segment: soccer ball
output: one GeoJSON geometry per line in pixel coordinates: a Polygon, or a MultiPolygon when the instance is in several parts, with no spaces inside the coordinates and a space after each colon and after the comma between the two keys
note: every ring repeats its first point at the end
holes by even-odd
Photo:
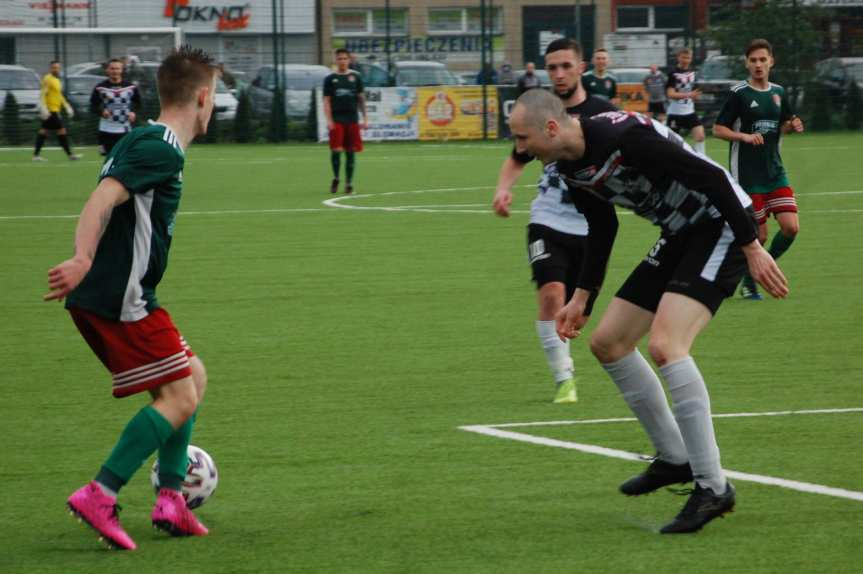
{"type": "MultiPolygon", "coordinates": [[[[201,448],[194,445],[189,445],[187,450],[188,460],[187,472],[182,485],[182,493],[189,509],[193,509],[203,505],[214,492],[218,484],[218,473],[215,463],[209,454],[201,448]]],[[[157,458],[152,468],[150,478],[153,486],[158,494],[159,488],[159,466],[157,458]]]]}

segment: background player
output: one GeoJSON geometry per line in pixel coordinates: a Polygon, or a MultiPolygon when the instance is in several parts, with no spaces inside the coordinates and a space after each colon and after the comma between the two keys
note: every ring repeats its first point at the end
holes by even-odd
{"type": "Polygon", "coordinates": [[[132,132],[115,147],[102,168],[100,183],[84,206],[76,231],[74,256],[49,270],[49,288],[45,300],[66,300],[66,307],[83,337],[112,374],[114,397],[124,397],[148,390],[154,400],[131,419],[95,479],[72,494],[67,503],[72,513],[92,526],[113,548],[133,549],[137,546],[119,524],[116,501],[117,493],[152,453],[158,449],[161,488],[151,518],[154,526],[177,536],[208,534],[207,530],[187,508],[180,491],[186,472],[188,446],[197,411],[207,383],[203,364],[194,354],[156,298],[155,290],[166,268],[171,237],[181,194],[185,150],[196,136],[205,133],[212,113],[217,75],[209,55],[187,47],[173,53],[161,63],[157,78],[161,109],[158,121],[132,132]]]}
{"type": "Polygon", "coordinates": [[[665,121],[666,90],[667,78],[658,68],[656,64],[650,65],[650,73],[642,80],[648,95],[648,108],[646,114],[649,117],[654,118],[661,122],[665,121]]]}
{"type": "Polygon", "coordinates": [[[666,94],[669,100],[667,111],[667,125],[679,135],[683,129],[689,131],[694,141],[693,146],[694,150],[704,156],[705,150],[705,133],[701,120],[695,111],[695,100],[699,98],[701,92],[695,88],[696,84],[696,71],[689,69],[692,62],[692,50],[688,48],[683,48],[677,52],[677,67],[669,74],[666,86],[666,94]]]}
{"type": "MultiPolygon", "coordinates": [[[[804,131],[803,122],[793,113],[784,88],[769,81],[769,73],[774,63],[772,47],[766,39],[755,39],[746,48],[746,67],[750,74],[749,80],[733,87],[718,116],[713,132],[716,137],[730,142],[729,160],[730,170],[738,182],[752,198],[759,229],[759,239],[763,245],[767,239],[767,218],[772,212],[780,227],[770,245],[769,252],[776,260],[790,247],[799,230],[798,208],[779,153],[781,133],[804,131]]],[[[742,280],[741,295],[745,298],[755,300],[762,299],[751,276],[747,273],[742,280]]]]}
{"type": "Polygon", "coordinates": [[[33,161],[46,161],[40,154],[49,130],[56,131],[58,141],[70,160],[77,160],[81,158],[80,154],[72,153],[66,129],[60,116],[61,108],[65,110],[70,119],[75,115],[72,107],[64,97],[60,78],[61,63],[53,60],[50,64],[50,72],[43,77],[41,82],[40,105],[40,115],[42,123],[37,135],[33,157],[33,161]]]}
{"type": "MultiPolygon", "coordinates": [[[[659,240],[618,291],[592,335],[590,346],[649,435],[658,455],[646,472],[622,484],[621,491],[629,495],[644,494],[676,482],[697,481],[692,495],[677,517],[662,528],[661,533],[693,532],[734,507],[735,492],[721,469],[719,451],[715,440],[706,385],[689,352],[697,335],[708,323],[724,298],[732,294],[747,263],[754,276],[776,297],[788,294],[784,276],[758,240],[748,197],[721,167],[695,152],[665,126],[635,113],[609,112],[580,121],[567,115],[559,100],[538,89],[520,96],[509,121],[518,146],[545,161],[556,161],[571,195],[591,195],[633,210],[663,229],[659,240]],[[649,332],[648,350],[667,384],[675,407],[673,415],[658,378],[635,346],[649,332]]],[[[576,336],[585,316],[583,303],[573,298],[557,317],[558,334],[566,338],[576,336]]]]}
{"type": "Polygon", "coordinates": [[[355,153],[363,150],[360,128],[364,129],[368,127],[367,114],[363,82],[360,74],[349,68],[351,60],[349,51],[343,48],[336,50],[337,71],[325,77],[323,89],[323,107],[327,122],[333,174],[330,191],[335,194],[338,190],[340,167],[340,155],[343,150],[346,156],[345,169],[346,180],[345,193],[349,195],[353,191],[352,182],[355,166],[355,153]],[[362,124],[358,124],[358,110],[361,111],[363,119],[362,124]]]}
{"type": "Polygon", "coordinates": [[[136,120],[136,113],[134,109],[138,108],[141,102],[138,88],[132,82],[123,79],[123,64],[121,60],[114,58],[109,61],[106,68],[108,79],[95,86],[90,97],[90,111],[99,116],[98,137],[101,155],[107,155],[124,135],[131,130],[136,120]]]}
{"type": "MultiPolygon", "coordinates": [[[[586,299],[588,317],[599,290],[610,251],[610,243],[605,243],[604,238],[615,235],[617,227],[616,214],[607,206],[580,206],[597,219],[590,229],[594,240],[599,239],[603,247],[588,249],[588,220],[575,204],[566,199],[566,187],[560,178],[554,163],[548,163],[538,186],[538,193],[531,205],[528,229],[528,255],[537,289],[538,317],[536,323],[536,331],[557,387],[554,403],[571,403],[577,401],[576,382],[568,341],[562,341],[555,333],[554,317],[576,291],[586,299]],[[582,273],[587,254],[596,260],[590,267],[594,275],[582,273]]],[[[545,64],[553,85],[553,90],[570,115],[585,117],[616,109],[609,101],[587,94],[581,82],[583,66],[581,47],[575,40],[558,38],[548,45],[545,55],[545,64]]],[[[493,206],[498,215],[508,217],[513,198],[512,188],[533,156],[515,148],[500,169],[493,206]]]]}
{"type": "Polygon", "coordinates": [[[617,80],[615,76],[607,71],[610,60],[607,50],[602,47],[594,51],[592,58],[593,69],[586,72],[582,75],[581,82],[585,90],[590,94],[611,101],[616,107],[620,103],[617,94],[617,80]]]}

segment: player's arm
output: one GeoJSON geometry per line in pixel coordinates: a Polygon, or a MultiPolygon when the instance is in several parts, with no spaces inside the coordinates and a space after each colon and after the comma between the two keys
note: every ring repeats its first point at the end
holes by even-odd
{"type": "Polygon", "coordinates": [[[74,256],[49,270],[48,277],[50,292],[44,296],[42,300],[61,300],[77,287],[89,271],[101,238],[109,222],[113,209],[128,200],[130,196],[125,187],[117,180],[109,177],[102,180],[83,207],[76,230],[74,256]]]}
{"type": "Polygon", "coordinates": [[[366,101],[364,92],[360,92],[357,97],[359,106],[362,116],[362,126],[364,129],[368,127],[368,117],[367,112],[366,101]]]}
{"type": "Polygon", "coordinates": [[[132,96],[130,104],[130,110],[128,116],[129,121],[134,127],[137,117],[137,113],[141,108],[142,104],[139,89],[135,85],[129,84],[133,86],[132,91],[132,96]]]}
{"type": "Polygon", "coordinates": [[[526,164],[533,159],[530,155],[518,153],[514,148],[510,156],[505,159],[500,169],[495,194],[493,200],[493,207],[496,214],[503,217],[508,217],[510,214],[510,207],[513,199],[512,188],[518,180],[523,172],[526,164]]]}
{"type": "Polygon", "coordinates": [[[741,99],[737,92],[731,92],[720,110],[713,128],[713,135],[720,139],[731,142],[740,142],[752,145],[763,145],[764,141],[763,134],[756,132],[751,134],[734,130],[732,127],[739,118],[741,113],[741,99]]]}
{"type": "Polygon", "coordinates": [[[328,130],[332,130],[334,125],[332,113],[331,99],[333,92],[330,75],[324,80],[323,87],[323,108],[328,130]]]}
{"type": "Polygon", "coordinates": [[[783,134],[787,134],[793,132],[802,133],[804,130],[804,126],[802,121],[794,112],[786,93],[783,90],[781,98],[780,116],[781,128],[783,134]]]}
{"type": "Polygon", "coordinates": [[[50,115],[50,112],[48,108],[47,100],[49,88],[48,85],[48,77],[43,77],[40,84],[39,114],[41,119],[47,120],[50,115]]]}
{"type": "Polygon", "coordinates": [[[612,79],[612,86],[609,99],[615,106],[620,107],[621,103],[621,99],[618,95],[617,88],[617,83],[616,79],[612,79]]]}
{"type": "Polygon", "coordinates": [[[102,114],[102,100],[99,94],[98,86],[96,86],[91,93],[89,101],[89,109],[91,113],[98,116],[102,114]]]}

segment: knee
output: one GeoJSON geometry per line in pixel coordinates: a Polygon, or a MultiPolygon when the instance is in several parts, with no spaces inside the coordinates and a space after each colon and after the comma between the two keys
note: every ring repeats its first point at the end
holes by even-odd
{"type": "Polygon", "coordinates": [[[190,364],[195,388],[197,396],[197,403],[200,403],[206,390],[208,379],[206,369],[202,361],[195,356],[190,358],[190,364]]]}
{"type": "Polygon", "coordinates": [[[196,412],[199,401],[198,394],[194,387],[191,386],[183,392],[173,393],[170,398],[172,408],[179,422],[182,421],[181,424],[190,418],[196,412]]]}
{"type": "Polygon", "coordinates": [[[656,366],[660,367],[683,357],[688,354],[688,351],[680,348],[676,345],[672,339],[660,332],[651,333],[648,343],[648,352],[656,366]]]}
{"type": "Polygon", "coordinates": [[[784,222],[780,227],[781,233],[787,237],[793,239],[798,234],[799,230],[799,221],[795,220],[784,222]]]}
{"type": "Polygon", "coordinates": [[[613,362],[623,357],[633,350],[630,346],[616,339],[606,336],[599,332],[594,332],[590,340],[590,350],[600,363],[605,364],[613,362]]]}

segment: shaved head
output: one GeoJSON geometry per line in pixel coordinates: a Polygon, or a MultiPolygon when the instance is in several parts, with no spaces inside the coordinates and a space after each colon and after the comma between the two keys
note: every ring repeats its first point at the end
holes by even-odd
{"type": "Polygon", "coordinates": [[[513,109],[513,114],[519,111],[520,119],[527,125],[539,129],[543,129],[549,119],[554,119],[559,122],[565,121],[568,117],[566,110],[561,99],[547,90],[528,90],[518,98],[513,109]]]}
{"type": "Polygon", "coordinates": [[[516,150],[520,153],[527,153],[547,162],[562,158],[577,159],[583,154],[584,144],[581,128],[577,121],[569,116],[560,97],[544,89],[534,89],[524,93],[517,99],[509,119],[509,124],[515,143],[516,150]]]}

